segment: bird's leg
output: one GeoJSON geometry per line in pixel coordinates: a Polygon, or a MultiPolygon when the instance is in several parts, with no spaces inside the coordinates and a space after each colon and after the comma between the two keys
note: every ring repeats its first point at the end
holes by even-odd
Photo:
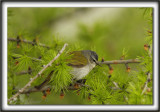
{"type": "Polygon", "coordinates": [[[81,84],[85,84],[86,80],[87,79],[79,79],[81,80],[77,80],[76,82],[81,84]]]}

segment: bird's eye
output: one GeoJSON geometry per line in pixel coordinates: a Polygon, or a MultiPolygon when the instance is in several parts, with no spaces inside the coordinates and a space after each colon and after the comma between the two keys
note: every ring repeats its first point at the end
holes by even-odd
{"type": "Polygon", "coordinates": [[[94,62],[97,62],[95,61],[97,60],[93,59],[94,62]]]}
{"type": "Polygon", "coordinates": [[[96,64],[97,62],[97,61],[95,57],[92,57],[93,60],[96,64]]]}

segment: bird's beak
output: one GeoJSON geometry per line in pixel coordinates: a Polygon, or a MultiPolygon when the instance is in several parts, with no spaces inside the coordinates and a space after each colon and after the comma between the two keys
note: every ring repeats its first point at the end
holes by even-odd
{"type": "Polygon", "coordinates": [[[98,61],[95,61],[96,65],[98,65],[102,67],[98,61]]]}
{"type": "Polygon", "coordinates": [[[93,57],[92,58],[96,64],[97,65],[101,66],[102,67],[98,61],[93,57]]]}

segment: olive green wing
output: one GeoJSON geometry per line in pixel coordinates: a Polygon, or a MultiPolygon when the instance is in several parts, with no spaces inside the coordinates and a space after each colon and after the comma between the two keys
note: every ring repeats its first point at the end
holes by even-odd
{"type": "Polygon", "coordinates": [[[87,65],[88,61],[86,57],[83,55],[81,51],[72,51],[74,52],[70,52],[69,55],[71,55],[71,58],[67,60],[69,66],[78,67],[82,67],[86,65],[87,65]]]}

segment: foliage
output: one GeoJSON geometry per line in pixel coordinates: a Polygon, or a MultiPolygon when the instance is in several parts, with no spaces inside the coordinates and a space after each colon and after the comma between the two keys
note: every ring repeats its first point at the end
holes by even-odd
{"type": "MultiPolygon", "coordinates": [[[[152,48],[152,17],[150,13],[152,13],[152,8],[146,8],[144,12],[145,18],[144,20],[148,20],[147,27],[147,31],[145,39],[145,44],[149,46],[144,51],[141,45],[144,44],[144,38],[141,38],[142,42],[134,42],[137,40],[133,37],[136,35],[138,39],[140,31],[136,31],[139,33],[130,33],[133,31],[139,26],[137,24],[136,28],[132,22],[128,27],[125,23],[125,20],[121,19],[121,23],[112,23],[111,25],[102,21],[98,21],[93,24],[94,25],[88,26],[79,22],[78,25],[79,31],[77,35],[78,39],[74,42],[69,44],[69,46],[55,62],[43,72],[41,76],[36,80],[32,83],[31,88],[39,85],[53,70],[54,72],[48,84],[52,87],[53,90],[51,95],[46,98],[45,103],[48,104],[57,104],[58,101],[60,105],[61,104],[72,104],[69,102],[73,101],[73,104],[111,104],[115,105],[120,104],[153,104],[152,97],[152,54],[149,48],[152,48]],[[126,65],[111,65],[115,69],[111,72],[107,65],[97,66],[83,79],[87,79],[84,86],[76,90],[72,91],[67,88],[72,83],[72,76],[70,73],[71,67],[67,66],[66,59],[70,58],[67,54],[72,51],[79,50],[83,49],[90,49],[96,51],[99,56],[99,62],[103,56],[105,60],[116,59],[124,59],[135,58],[137,55],[137,59],[141,60],[141,64],[137,65],[137,64],[128,65],[131,67],[131,71],[128,71],[124,66],[126,65]],[[71,96],[68,96],[68,101],[63,100],[62,102],[58,99],[53,101],[53,100],[57,94],[62,96],[62,90],[66,97],[71,94],[71,96]],[[151,74],[151,81],[147,83],[147,88],[143,94],[142,93],[146,81],[148,80],[146,75],[149,71],[151,74]],[[123,39],[121,38],[130,36],[130,40],[127,38],[123,39]],[[126,29],[125,33],[120,29],[126,29]],[[74,96],[76,92],[80,96],[74,96]],[[121,27],[115,28],[117,24],[121,27]],[[133,44],[132,48],[128,47],[128,46],[133,44]],[[108,38],[111,36],[116,38],[108,38]],[[139,50],[136,52],[134,51],[139,50]]],[[[51,23],[55,24],[57,20],[69,14],[71,15],[77,11],[75,10],[80,10],[84,8],[71,8],[66,10],[66,8],[55,8],[54,10],[51,8],[46,9],[41,8],[33,9],[21,8],[24,10],[20,10],[17,8],[9,8],[8,11],[8,37],[15,37],[19,35],[23,41],[23,39],[30,40],[39,39],[36,45],[33,45],[28,43],[20,42],[20,43],[8,41],[8,99],[14,94],[21,88],[43,68],[47,64],[55,57],[62,47],[65,42],[59,35],[49,36],[50,32],[51,31],[47,31],[51,28],[51,23]],[[22,12],[27,12],[24,18],[15,14],[22,12]],[[51,48],[46,48],[39,45],[40,41],[45,44],[51,48]],[[26,15],[30,17],[27,23],[23,26],[22,22],[23,23],[26,19],[26,15]],[[22,74],[22,72],[26,72],[26,74],[22,74]],[[15,28],[15,25],[20,26],[15,28]],[[44,15],[40,16],[42,12],[44,15]],[[16,21],[17,17],[20,19],[16,21]],[[33,72],[29,72],[30,69],[33,72]]],[[[21,95],[14,103],[13,101],[12,104],[44,104],[44,100],[38,97],[42,94],[40,93],[30,93],[29,95],[30,101],[27,100],[29,96],[25,95],[21,95]]],[[[130,21],[137,19],[134,14],[134,18],[128,15],[130,21]]],[[[141,9],[136,9],[137,10],[134,12],[141,11],[141,9]]],[[[140,23],[140,19],[136,20],[140,23]]],[[[134,11],[131,8],[130,11],[134,11]]],[[[127,15],[129,13],[126,10],[127,15]]],[[[89,10],[86,9],[82,11],[89,10]]]]}
{"type": "MultiPolygon", "coordinates": [[[[146,39],[146,43],[148,46],[146,49],[144,45],[144,47],[146,50],[141,57],[138,57],[138,59],[140,59],[142,63],[141,62],[142,68],[139,68],[139,71],[134,73],[138,76],[135,79],[135,81],[131,82],[130,83],[129,90],[131,93],[131,95],[130,96],[135,98],[136,99],[130,98],[129,99],[129,104],[136,104],[134,103],[143,104],[153,104],[152,99],[153,97],[152,92],[152,32],[153,32],[152,29],[152,16],[150,17],[149,15],[149,27],[147,31],[147,35],[145,39],[146,39]],[[143,88],[144,90],[144,84],[147,82],[145,81],[148,81],[148,83],[147,86],[146,90],[143,95],[142,93],[143,88]],[[148,77],[148,73],[150,73],[151,74],[150,79],[146,78],[148,77]],[[149,81],[148,80],[151,80],[151,81],[149,81]]],[[[150,13],[149,14],[153,13],[152,12],[152,9],[148,9],[150,13]]],[[[146,8],[145,11],[147,10],[146,8]]]]}

